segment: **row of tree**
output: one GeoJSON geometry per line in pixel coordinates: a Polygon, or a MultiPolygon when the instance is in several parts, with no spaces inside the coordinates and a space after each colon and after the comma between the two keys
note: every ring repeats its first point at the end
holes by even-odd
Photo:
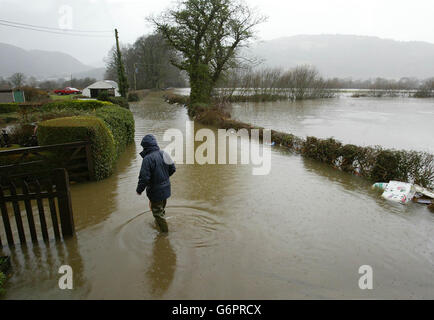
{"type": "MultiPolygon", "coordinates": [[[[122,60],[129,88],[133,90],[148,89],[154,88],[161,89],[169,87],[183,87],[187,86],[185,75],[174,66],[170,62],[175,53],[169,46],[159,33],[138,38],[133,44],[127,45],[120,48],[122,60]]],[[[113,46],[106,60],[106,71],[105,78],[119,82],[119,69],[117,48],[113,46]]]]}
{"type": "Polygon", "coordinates": [[[326,98],[334,96],[334,92],[327,89],[330,89],[328,82],[323,79],[316,68],[308,65],[301,65],[287,71],[279,69],[262,69],[258,70],[246,69],[237,69],[230,73],[220,81],[214,93],[222,96],[239,96],[264,98],[264,96],[278,96],[297,100],[317,98],[326,98]]]}
{"type": "Polygon", "coordinates": [[[339,79],[340,78],[324,79],[315,67],[308,65],[301,65],[287,71],[275,68],[251,69],[235,69],[220,80],[215,93],[222,96],[239,95],[250,96],[271,95],[279,95],[297,99],[333,97],[333,89],[366,89],[374,91],[379,90],[434,90],[434,78],[430,78],[422,81],[414,78],[402,78],[398,80],[380,78],[365,80],[339,79]]]}
{"type": "Polygon", "coordinates": [[[354,80],[350,78],[343,79],[337,78],[327,79],[328,85],[330,88],[341,89],[359,89],[382,90],[414,90],[427,89],[434,90],[434,77],[422,80],[415,78],[408,77],[404,77],[398,80],[392,79],[387,79],[379,77],[374,79],[360,80],[354,80]]]}
{"type": "Polygon", "coordinates": [[[256,26],[267,19],[263,16],[258,14],[241,0],[183,0],[171,9],[164,12],[157,17],[152,17],[148,19],[154,26],[156,31],[174,51],[170,60],[173,65],[187,74],[191,90],[190,99],[192,104],[199,103],[208,104],[211,100],[211,96],[216,92],[223,93],[222,88],[227,88],[230,94],[244,92],[244,94],[265,94],[278,95],[284,94],[297,99],[312,98],[330,96],[332,89],[351,88],[388,90],[411,89],[417,89],[427,96],[426,91],[432,92],[434,82],[432,78],[420,82],[416,79],[408,78],[403,78],[398,81],[379,78],[373,80],[359,81],[354,81],[350,79],[323,79],[315,68],[308,66],[300,66],[288,71],[284,71],[276,69],[253,70],[240,68],[243,64],[242,48],[248,45],[251,40],[255,39],[256,26]]]}
{"type": "Polygon", "coordinates": [[[47,80],[38,80],[34,77],[27,77],[21,73],[16,73],[11,76],[5,79],[0,76],[0,89],[11,89],[20,88],[25,86],[42,89],[48,91],[66,87],[68,86],[80,89],[82,89],[88,86],[96,81],[96,79],[88,77],[84,78],[74,78],[66,80],[65,79],[47,80]]]}

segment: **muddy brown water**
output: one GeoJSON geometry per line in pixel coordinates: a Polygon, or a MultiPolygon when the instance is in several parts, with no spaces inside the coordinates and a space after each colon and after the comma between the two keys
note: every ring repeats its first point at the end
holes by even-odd
{"type": "Polygon", "coordinates": [[[343,142],[364,146],[373,145],[379,145],[389,148],[423,151],[434,153],[434,143],[431,137],[434,135],[433,125],[434,121],[434,98],[422,99],[403,97],[385,98],[353,98],[342,93],[338,98],[299,101],[292,102],[284,101],[261,103],[235,103],[230,110],[233,118],[275,130],[292,133],[300,137],[313,136],[321,138],[333,137],[343,142]]]}
{"type": "Polygon", "coordinates": [[[382,200],[378,193],[372,191],[368,182],[278,148],[273,148],[271,173],[266,176],[252,176],[250,165],[180,165],[172,180],[173,194],[168,203],[167,213],[170,232],[168,236],[159,236],[147,207],[147,199],[136,195],[135,190],[140,164],[140,141],[145,133],[154,133],[160,142],[166,129],[177,128],[184,130],[187,117],[185,108],[166,104],[158,97],[152,96],[132,107],[136,122],[136,139],[122,157],[113,176],[103,181],[72,186],[73,207],[77,232],[76,238],[63,243],[32,246],[3,251],[12,255],[13,274],[7,284],[5,299],[241,299],[340,298],[434,298],[434,216],[426,207],[415,204],[405,206],[395,205],[382,200]],[[371,265],[374,273],[374,289],[362,291],[358,286],[360,265],[371,265]],[[65,263],[73,268],[74,290],[59,290],[59,267],[65,263]]]}

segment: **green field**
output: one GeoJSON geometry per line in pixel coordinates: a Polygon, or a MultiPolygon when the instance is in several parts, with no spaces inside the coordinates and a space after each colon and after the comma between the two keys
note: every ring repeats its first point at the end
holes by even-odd
{"type": "Polygon", "coordinates": [[[62,95],[50,94],[50,99],[55,100],[71,100],[77,95],[62,95]]]}

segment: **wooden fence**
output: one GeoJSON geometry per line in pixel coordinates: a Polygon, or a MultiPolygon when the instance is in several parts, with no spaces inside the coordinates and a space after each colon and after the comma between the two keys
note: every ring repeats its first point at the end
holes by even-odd
{"type": "Polygon", "coordinates": [[[39,241],[38,231],[40,231],[43,240],[46,242],[50,240],[49,232],[51,230],[48,226],[47,220],[51,220],[52,231],[56,240],[61,240],[61,234],[64,239],[73,236],[75,231],[69,186],[68,172],[63,168],[50,171],[31,174],[24,174],[12,176],[6,175],[1,176],[0,183],[0,208],[5,234],[5,239],[0,236],[0,248],[5,240],[10,247],[15,245],[14,233],[18,235],[19,241],[21,245],[25,245],[29,234],[32,242],[35,243],[39,241]],[[24,204],[25,214],[27,218],[28,232],[24,229],[23,216],[21,210],[21,204],[24,204]],[[35,224],[32,201],[36,206],[38,213],[38,219],[35,224]],[[49,213],[50,219],[47,219],[45,202],[48,203],[49,213]],[[10,221],[10,216],[14,216],[15,224],[10,221]],[[8,209],[12,206],[13,215],[8,209]]]}
{"type": "Polygon", "coordinates": [[[73,142],[68,143],[44,146],[27,147],[0,151],[0,175],[4,174],[19,173],[31,171],[36,167],[56,168],[61,167],[67,169],[71,181],[91,180],[95,179],[94,165],[91,150],[91,146],[89,142],[73,142]]]}

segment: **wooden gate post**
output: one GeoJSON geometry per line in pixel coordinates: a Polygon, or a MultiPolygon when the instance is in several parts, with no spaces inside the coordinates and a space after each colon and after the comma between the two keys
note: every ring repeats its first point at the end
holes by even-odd
{"type": "Polygon", "coordinates": [[[54,177],[54,181],[56,186],[56,191],[58,198],[58,203],[62,234],[63,238],[72,237],[75,233],[75,229],[73,217],[71,197],[70,193],[69,184],[69,179],[67,171],[63,168],[53,170],[54,177]]]}

